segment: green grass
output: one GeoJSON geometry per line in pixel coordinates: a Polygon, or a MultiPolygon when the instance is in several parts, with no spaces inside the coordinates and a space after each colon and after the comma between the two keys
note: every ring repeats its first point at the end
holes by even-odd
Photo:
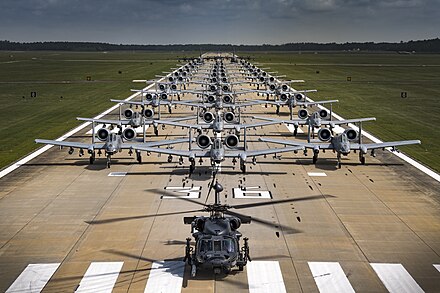
{"type": "Polygon", "coordinates": [[[264,53],[250,55],[256,59],[252,62],[259,62],[263,66],[287,75],[286,79],[303,79],[307,82],[303,84],[292,84],[295,89],[318,89],[319,92],[309,95],[314,100],[335,98],[341,101],[334,105],[333,110],[345,118],[368,117],[372,116],[377,118],[376,122],[364,123],[364,128],[380,139],[386,141],[397,140],[420,139],[423,143],[419,146],[400,147],[401,150],[435,170],[440,172],[440,143],[438,127],[438,119],[440,115],[440,54],[400,55],[396,53],[292,53],[264,53]],[[408,98],[401,98],[401,92],[407,92],[408,98]],[[352,81],[348,82],[346,77],[351,77],[352,81]]]}
{"type": "Polygon", "coordinates": [[[177,58],[183,55],[182,53],[160,53],[138,52],[99,53],[33,52],[0,52],[0,169],[30,152],[39,146],[34,143],[34,138],[46,138],[51,139],[59,137],[70,129],[80,124],[76,119],[77,116],[92,117],[113,105],[109,98],[121,99],[131,95],[130,88],[141,88],[144,84],[133,84],[132,79],[149,79],[175,66],[177,58]],[[34,91],[38,93],[36,98],[31,98],[30,93],[34,91]],[[86,81],[87,76],[91,77],[93,81],[86,81]],[[62,83],[66,81],[71,83],[62,83]]]}

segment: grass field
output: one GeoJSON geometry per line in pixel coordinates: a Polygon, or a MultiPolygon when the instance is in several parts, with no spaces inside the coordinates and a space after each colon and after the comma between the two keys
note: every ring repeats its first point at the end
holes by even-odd
{"type": "MultiPolygon", "coordinates": [[[[169,53],[127,52],[109,53],[85,52],[77,53],[55,52],[0,52],[0,169],[36,148],[34,138],[56,138],[78,124],[76,116],[91,117],[111,106],[110,98],[125,98],[130,95],[130,88],[140,88],[142,84],[132,84],[131,79],[151,78],[175,65],[178,57],[183,57],[184,53],[169,53]],[[31,91],[37,91],[37,98],[30,98],[31,91]],[[85,81],[88,75],[93,81],[85,81]]],[[[298,89],[319,89],[318,93],[309,95],[314,99],[338,98],[340,103],[334,105],[334,111],[346,118],[375,116],[378,121],[364,124],[364,128],[383,140],[421,139],[423,145],[402,147],[402,151],[440,172],[440,141],[437,128],[440,111],[440,55],[419,54],[407,55],[376,53],[242,53],[252,56],[256,62],[287,75],[287,79],[304,79],[307,83],[292,85],[298,89]],[[407,92],[407,98],[401,98],[401,92],[407,92]],[[351,82],[347,81],[347,77],[351,77],[351,82]]]]}
{"type": "Polygon", "coordinates": [[[334,105],[333,110],[345,118],[368,117],[377,117],[377,122],[364,123],[364,128],[382,140],[396,140],[419,139],[423,142],[420,146],[413,146],[401,147],[401,150],[435,170],[440,172],[440,146],[438,117],[440,117],[440,54],[422,54],[402,55],[394,53],[277,53],[249,54],[256,59],[251,61],[261,63],[263,67],[270,67],[274,71],[287,75],[286,79],[303,79],[307,82],[303,84],[292,84],[295,89],[318,89],[317,93],[309,94],[313,100],[337,98],[340,102],[334,105]],[[401,97],[402,92],[408,93],[406,98],[401,97]],[[347,77],[351,77],[351,81],[347,81],[347,77]]]}
{"type": "Polygon", "coordinates": [[[0,169],[40,146],[34,143],[34,138],[55,138],[60,136],[70,129],[81,123],[76,120],[76,116],[92,117],[113,105],[109,98],[126,98],[131,94],[130,88],[142,88],[144,84],[132,84],[132,79],[148,79],[169,69],[177,64],[177,57],[183,55],[175,53],[134,53],[130,52],[114,53],[99,53],[31,52],[0,52],[0,169]],[[31,98],[31,92],[37,92],[37,98],[31,98]],[[91,81],[86,80],[87,76],[91,76],[91,81]]]}

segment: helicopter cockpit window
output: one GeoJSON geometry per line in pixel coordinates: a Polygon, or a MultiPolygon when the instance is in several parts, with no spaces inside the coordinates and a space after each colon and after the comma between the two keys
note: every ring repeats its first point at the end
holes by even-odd
{"type": "Polygon", "coordinates": [[[201,252],[212,251],[212,241],[210,240],[201,240],[200,243],[200,250],[201,252]]]}
{"type": "Polygon", "coordinates": [[[235,251],[235,247],[234,243],[232,239],[226,239],[224,240],[223,241],[223,250],[229,253],[233,252],[235,251]]]}
{"type": "Polygon", "coordinates": [[[217,252],[222,250],[221,247],[221,240],[214,240],[214,251],[215,251],[217,252]]]}

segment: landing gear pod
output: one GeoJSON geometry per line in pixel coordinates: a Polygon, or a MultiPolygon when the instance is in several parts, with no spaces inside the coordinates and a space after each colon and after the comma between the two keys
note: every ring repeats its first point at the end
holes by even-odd
{"type": "Polygon", "coordinates": [[[124,130],[122,134],[122,137],[126,140],[133,140],[136,136],[136,131],[132,128],[128,128],[124,129],[124,130]]]}
{"type": "Polygon", "coordinates": [[[102,128],[97,131],[97,138],[101,141],[106,141],[109,136],[110,133],[108,129],[104,128],[102,128]]]}
{"type": "Polygon", "coordinates": [[[319,140],[324,141],[329,141],[331,138],[331,131],[329,129],[325,128],[321,128],[318,132],[318,136],[319,140]]]}

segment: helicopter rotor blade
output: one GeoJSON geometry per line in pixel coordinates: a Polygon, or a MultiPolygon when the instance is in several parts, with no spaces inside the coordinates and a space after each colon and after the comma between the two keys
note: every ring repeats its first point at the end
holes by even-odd
{"type": "Polygon", "coordinates": [[[143,215],[124,217],[112,218],[108,219],[98,220],[86,221],[86,223],[92,225],[107,224],[117,222],[132,220],[142,219],[154,217],[165,216],[175,215],[191,213],[200,212],[205,210],[203,209],[199,209],[197,210],[179,211],[175,212],[163,213],[157,214],[143,215]]]}
{"type": "Polygon", "coordinates": [[[229,211],[225,211],[225,213],[239,218],[243,221],[252,221],[263,225],[272,228],[279,229],[289,234],[301,233],[302,231],[295,229],[291,227],[275,223],[259,218],[245,215],[235,212],[229,211]]]}
{"type": "MultiPolygon", "coordinates": [[[[209,196],[213,188],[214,183],[216,175],[218,170],[215,170],[213,173],[213,177],[211,182],[210,185],[207,196],[205,200],[205,205],[206,205],[209,198],[209,196]]],[[[215,169],[215,166],[214,167],[215,169]]]]}
{"type": "Polygon", "coordinates": [[[313,195],[315,196],[310,196],[295,198],[284,199],[278,200],[274,200],[263,202],[245,204],[235,205],[231,205],[230,208],[237,209],[241,209],[255,207],[269,205],[275,204],[279,204],[291,202],[305,201],[308,200],[321,199],[325,197],[333,197],[335,196],[327,195],[313,195]]]}

